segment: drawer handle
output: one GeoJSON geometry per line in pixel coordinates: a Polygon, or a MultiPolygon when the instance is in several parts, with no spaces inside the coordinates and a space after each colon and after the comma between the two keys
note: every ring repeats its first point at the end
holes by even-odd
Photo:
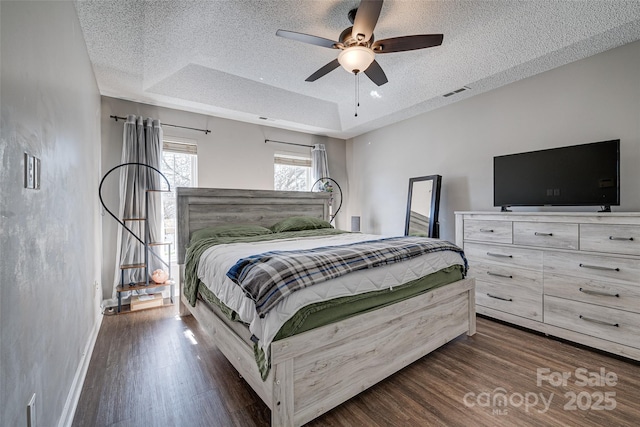
{"type": "Polygon", "coordinates": [[[553,236],[553,233],[546,233],[538,232],[534,232],[534,235],[537,236],[545,236],[549,237],[553,236]]]}
{"type": "Polygon", "coordinates": [[[506,258],[514,258],[512,257],[514,256],[510,255],[495,253],[487,252],[487,255],[490,256],[506,258]]]}
{"type": "Polygon", "coordinates": [[[487,294],[488,297],[491,298],[498,299],[502,301],[507,301],[511,302],[514,301],[510,298],[506,298],[500,297],[496,295],[487,294]]]}
{"type": "Polygon", "coordinates": [[[585,316],[579,315],[579,318],[586,321],[594,323],[606,325],[608,326],[619,327],[619,325],[618,323],[614,323],[606,322],[601,320],[590,318],[585,316]]]}
{"type": "Polygon", "coordinates": [[[632,237],[621,237],[609,236],[609,240],[624,241],[632,241],[635,239],[632,237]]]}
{"type": "Polygon", "coordinates": [[[600,270],[611,271],[618,271],[619,273],[620,269],[619,268],[607,267],[591,265],[584,264],[580,263],[579,266],[580,267],[584,268],[600,270]]]}
{"type": "Polygon", "coordinates": [[[497,273],[495,273],[488,271],[487,274],[492,276],[496,276],[499,277],[512,279],[513,277],[512,275],[508,275],[497,273]]]}
{"type": "Polygon", "coordinates": [[[620,297],[620,295],[616,293],[616,294],[609,293],[595,290],[591,290],[587,289],[579,288],[579,291],[590,295],[608,296],[615,297],[620,297]]]}
{"type": "Polygon", "coordinates": [[[490,294],[491,293],[487,293],[486,295],[491,298],[492,298],[505,301],[511,302],[514,301],[510,298],[506,298],[490,294]]]}
{"type": "Polygon", "coordinates": [[[491,233],[495,231],[492,229],[482,229],[482,228],[478,231],[483,232],[491,233]]]}

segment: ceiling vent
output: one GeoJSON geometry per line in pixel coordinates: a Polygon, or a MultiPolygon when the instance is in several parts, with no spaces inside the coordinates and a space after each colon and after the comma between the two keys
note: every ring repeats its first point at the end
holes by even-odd
{"type": "Polygon", "coordinates": [[[458,89],[443,95],[443,97],[447,97],[458,94],[465,91],[469,90],[472,88],[465,86],[461,87],[463,88],[458,89]]]}

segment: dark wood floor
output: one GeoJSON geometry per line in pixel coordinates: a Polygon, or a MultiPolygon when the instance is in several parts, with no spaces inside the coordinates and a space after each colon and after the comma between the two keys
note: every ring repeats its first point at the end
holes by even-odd
{"type": "MultiPolygon", "coordinates": [[[[472,337],[462,336],[309,424],[316,426],[640,426],[640,365],[485,319],[478,318],[478,334],[472,337]],[[611,373],[608,384],[582,386],[575,371],[584,367],[591,377],[603,369],[618,376],[613,386],[611,373]],[[554,378],[553,372],[571,372],[566,385],[553,386],[548,380],[537,385],[537,371],[549,368],[549,375],[554,378]],[[506,396],[506,404],[502,406],[500,396],[506,396]]],[[[72,426],[269,426],[270,412],[201,330],[193,318],[179,318],[175,306],[104,318],[72,426]]]]}

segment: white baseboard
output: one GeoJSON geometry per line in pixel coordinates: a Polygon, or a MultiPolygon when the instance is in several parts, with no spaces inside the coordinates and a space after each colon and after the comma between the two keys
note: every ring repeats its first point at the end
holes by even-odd
{"type": "Polygon", "coordinates": [[[98,309],[95,324],[84,350],[83,355],[75,375],[60,418],[58,423],[58,427],[71,427],[79,400],[92,355],[103,318],[104,317],[98,309]]]}

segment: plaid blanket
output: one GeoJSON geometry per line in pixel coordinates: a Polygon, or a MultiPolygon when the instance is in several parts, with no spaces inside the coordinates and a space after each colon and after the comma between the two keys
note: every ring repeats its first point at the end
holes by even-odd
{"type": "Polygon", "coordinates": [[[249,298],[255,302],[257,313],[262,317],[286,296],[300,289],[355,271],[395,263],[428,253],[443,251],[453,251],[459,253],[463,261],[465,274],[468,266],[463,250],[450,242],[420,237],[394,237],[337,246],[331,246],[305,250],[289,251],[272,251],[241,259],[227,272],[227,276],[241,287],[249,298]]]}

